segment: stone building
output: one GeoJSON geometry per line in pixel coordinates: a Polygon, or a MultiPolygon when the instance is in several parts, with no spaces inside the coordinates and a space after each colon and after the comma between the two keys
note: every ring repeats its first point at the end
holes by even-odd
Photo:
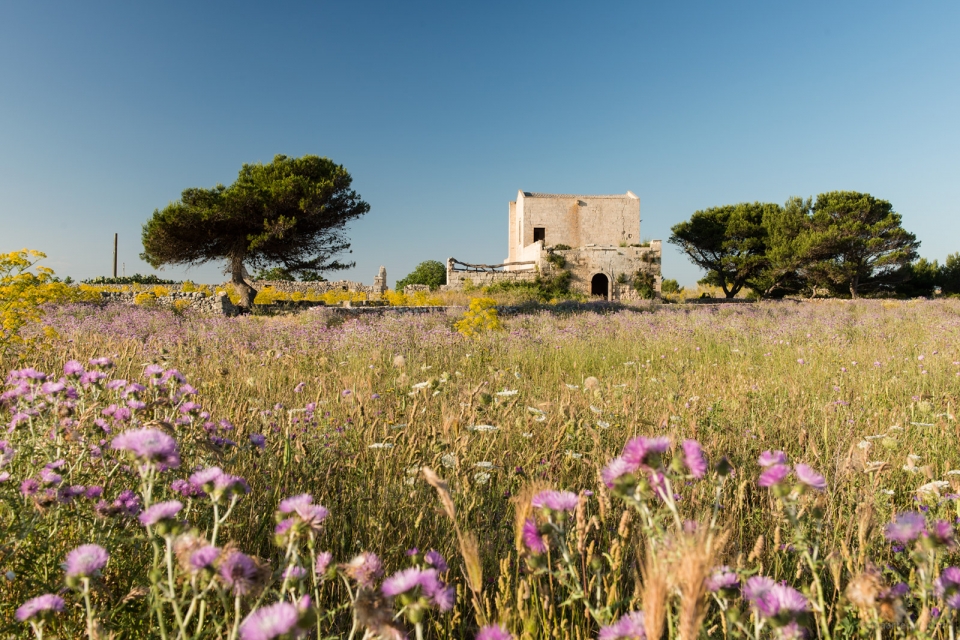
{"type": "Polygon", "coordinates": [[[640,242],[640,200],[630,190],[622,195],[558,195],[519,191],[516,201],[509,204],[508,258],[501,265],[471,265],[452,258],[447,263],[447,288],[460,289],[469,281],[473,286],[483,286],[500,282],[533,280],[539,275],[548,277],[566,269],[571,275],[571,288],[581,293],[611,300],[627,300],[640,298],[639,290],[649,286],[657,296],[661,290],[661,241],[640,242]]]}

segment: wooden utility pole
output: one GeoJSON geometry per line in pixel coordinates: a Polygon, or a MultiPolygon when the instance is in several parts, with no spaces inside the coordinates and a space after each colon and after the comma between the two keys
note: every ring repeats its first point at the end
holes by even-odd
{"type": "Polygon", "coordinates": [[[117,278],[117,269],[118,237],[118,233],[115,233],[114,237],[113,260],[113,278],[117,278]]]}

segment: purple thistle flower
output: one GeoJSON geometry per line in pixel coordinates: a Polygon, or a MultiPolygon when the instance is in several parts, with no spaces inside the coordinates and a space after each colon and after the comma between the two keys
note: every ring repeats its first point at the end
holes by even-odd
{"type": "Polygon", "coordinates": [[[502,625],[488,625],[481,628],[476,635],[475,640],[512,640],[512,636],[502,625]]]}
{"type": "Polygon", "coordinates": [[[5,472],[0,472],[0,483],[5,482],[10,479],[11,476],[9,472],[3,471],[5,472]]]}
{"type": "Polygon", "coordinates": [[[925,520],[922,514],[915,512],[905,512],[897,515],[894,522],[888,524],[884,530],[884,535],[887,540],[893,542],[907,543],[916,539],[925,531],[925,520]]]}
{"type": "Polygon", "coordinates": [[[205,569],[211,568],[221,552],[217,547],[211,546],[205,546],[193,552],[189,558],[189,563],[190,567],[193,572],[198,572],[205,569]]]}
{"type": "Polygon", "coordinates": [[[38,492],[39,488],[39,483],[36,479],[32,478],[27,478],[21,483],[20,490],[22,494],[26,497],[30,497],[34,495],[38,492]]]}
{"type": "Polygon", "coordinates": [[[751,602],[755,602],[765,597],[776,584],[774,580],[765,576],[755,576],[748,579],[743,588],[743,598],[751,602]]]}
{"type": "Polygon", "coordinates": [[[659,456],[667,451],[671,445],[670,439],[666,437],[660,437],[648,438],[641,436],[629,440],[624,447],[622,457],[629,463],[641,467],[659,466],[659,456]]]}
{"type": "Polygon", "coordinates": [[[958,609],[960,604],[960,568],[951,566],[944,569],[934,583],[935,588],[935,592],[938,597],[946,598],[947,605],[954,609],[958,609]]]}
{"type": "Polygon", "coordinates": [[[388,597],[394,597],[408,592],[420,586],[421,576],[422,571],[416,567],[412,567],[400,571],[389,577],[384,580],[381,589],[382,593],[388,597]]]}
{"type": "Polygon", "coordinates": [[[806,597],[799,591],[785,584],[776,584],[770,591],[771,600],[776,603],[776,611],[773,615],[778,615],[787,614],[793,618],[802,613],[807,611],[809,607],[809,603],[806,597]]]}
{"type": "Polygon", "coordinates": [[[75,360],[70,360],[65,363],[63,370],[65,376],[81,376],[85,372],[84,368],[82,364],[75,360]]]}
{"type": "Polygon", "coordinates": [[[155,364],[150,364],[145,367],[144,371],[144,375],[150,377],[154,377],[162,375],[163,371],[164,371],[162,366],[155,364]]]}
{"type": "Polygon", "coordinates": [[[85,492],[84,497],[92,500],[100,498],[103,492],[103,487],[96,485],[94,485],[87,488],[85,492]]]}
{"type": "Polygon", "coordinates": [[[114,438],[111,444],[113,449],[130,451],[144,462],[154,462],[166,468],[175,468],[179,466],[180,460],[176,442],[171,436],[157,429],[146,428],[127,431],[114,438]]]}
{"type": "Polygon", "coordinates": [[[223,471],[219,467],[213,466],[194,473],[191,475],[189,480],[192,485],[200,489],[208,490],[212,490],[215,482],[219,477],[223,475],[223,471]]]}
{"type": "Polygon", "coordinates": [[[617,457],[610,461],[600,474],[603,481],[608,488],[613,488],[619,479],[630,474],[635,473],[638,469],[638,465],[627,461],[622,457],[617,457]]]}
{"type": "Polygon", "coordinates": [[[172,521],[182,509],[183,505],[181,502],[174,500],[165,502],[157,503],[149,507],[140,514],[139,521],[145,526],[153,526],[165,521],[172,521]]]}
{"type": "Polygon", "coordinates": [[[313,529],[319,529],[322,522],[330,513],[325,507],[317,504],[313,504],[313,497],[309,494],[305,493],[282,500],[278,507],[278,512],[286,514],[296,514],[298,518],[313,529]]]}
{"type": "Polygon", "coordinates": [[[956,541],[954,535],[954,530],[953,526],[950,522],[943,520],[937,520],[929,527],[926,533],[929,540],[936,546],[946,547],[952,550],[956,545],[956,541]]]}
{"type": "Polygon", "coordinates": [[[567,491],[546,490],[539,493],[531,500],[531,507],[557,512],[575,511],[579,498],[577,494],[567,491]]]}
{"type": "Polygon", "coordinates": [[[15,616],[18,621],[24,622],[37,617],[44,617],[52,613],[61,613],[64,609],[65,603],[62,597],[52,594],[44,594],[27,601],[17,609],[15,616]]]}
{"type": "Polygon", "coordinates": [[[84,387],[98,384],[107,377],[105,374],[99,371],[87,371],[82,374],[79,379],[79,383],[84,387]]]}
{"type": "Polygon", "coordinates": [[[271,640],[290,635],[297,637],[303,634],[296,629],[300,616],[300,610],[293,604],[286,602],[280,602],[257,609],[250,613],[240,626],[239,635],[242,640],[271,640]]]}
{"type": "Polygon", "coordinates": [[[524,544],[533,554],[541,554],[546,552],[547,548],[538,530],[536,523],[533,519],[527,518],[522,527],[521,536],[524,544]]]}
{"type": "Polygon", "coordinates": [[[611,625],[604,626],[599,630],[598,640],[646,640],[646,634],[644,620],[644,613],[641,611],[627,613],[611,625]]]}
{"type": "Polygon", "coordinates": [[[82,485],[73,485],[73,486],[61,488],[58,493],[58,497],[59,501],[65,504],[68,504],[72,502],[74,498],[85,494],[86,488],[82,485]]]}
{"type": "Polygon", "coordinates": [[[292,517],[281,520],[275,527],[275,535],[279,537],[284,537],[287,532],[292,528],[296,521],[296,519],[292,517]]]}
{"type": "Polygon", "coordinates": [[[758,481],[758,485],[765,488],[772,487],[779,484],[784,481],[791,469],[783,464],[775,464],[766,468],[760,475],[758,481]]]}
{"type": "Polygon", "coordinates": [[[700,445],[696,440],[688,439],[683,442],[682,447],[684,455],[684,462],[693,477],[697,478],[702,478],[706,473],[708,467],[707,462],[700,445]]]}
{"type": "Polygon", "coordinates": [[[42,468],[39,474],[40,478],[44,485],[49,486],[59,485],[62,480],[62,476],[56,473],[52,469],[46,468],[42,468]]]}
{"type": "Polygon", "coordinates": [[[381,562],[376,554],[365,552],[355,557],[345,566],[345,570],[348,576],[355,580],[361,586],[370,589],[374,587],[376,581],[383,573],[381,562]]]}
{"type": "Polygon", "coordinates": [[[332,560],[332,552],[322,552],[316,555],[317,557],[314,568],[316,575],[321,579],[326,573],[332,560]]]}
{"type": "Polygon", "coordinates": [[[739,576],[727,566],[720,566],[715,568],[705,582],[705,584],[708,590],[715,593],[723,590],[728,591],[736,589],[739,585],[739,576]]]}
{"type": "Polygon", "coordinates": [[[759,465],[763,467],[769,467],[778,464],[787,464],[787,455],[781,450],[773,451],[768,450],[761,453],[758,460],[759,465]]]}
{"type": "Polygon", "coordinates": [[[393,597],[411,592],[418,588],[433,606],[442,611],[449,611],[454,604],[455,592],[452,587],[448,587],[438,578],[436,569],[422,570],[416,567],[411,567],[400,571],[385,580],[381,587],[381,592],[388,597],[393,597]]]}
{"type": "Polygon", "coordinates": [[[211,494],[215,501],[225,496],[232,497],[230,496],[245,494],[250,492],[250,488],[245,479],[235,476],[229,474],[223,473],[214,481],[214,485],[211,494]]]}
{"type": "Polygon", "coordinates": [[[171,483],[170,487],[173,492],[178,493],[182,496],[187,498],[191,497],[204,496],[207,494],[187,480],[177,479],[172,482],[171,483]]]}
{"type": "Polygon", "coordinates": [[[295,565],[291,565],[286,568],[283,574],[284,579],[295,580],[301,580],[305,578],[307,574],[306,570],[303,568],[295,565]]]}
{"type": "Polygon", "coordinates": [[[303,390],[306,386],[305,382],[299,382],[293,389],[294,393],[299,393],[303,391],[303,390]]]}
{"type": "Polygon", "coordinates": [[[794,464],[794,472],[801,483],[812,488],[819,490],[824,490],[826,486],[825,478],[807,465],[802,463],[794,464]]]}
{"type": "Polygon", "coordinates": [[[425,555],[425,562],[429,565],[435,568],[438,572],[442,573],[448,571],[449,568],[445,559],[437,550],[430,550],[425,555]]]}
{"type": "Polygon", "coordinates": [[[251,434],[249,437],[251,443],[256,447],[262,449],[265,447],[265,436],[258,434],[251,434]]]}
{"type": "Polygon", "coordinates": [[[252,592],[258,573],[258,567],[252,558],[238,551],[233,551],[220,563],[219,574],[225,586],[236,595],[242,596],[252,592]]]}
{"type": "Polygon", "coordinates": [[[108,368],[113,366],[113,363],[111,359],[107,357],[102,357],[98,358],[94,358],[89,360],[89,365],[94,366],[108,368]]]}
{"type": "Polygon", "coordinates": [[[104,548],[96,544],[86,544],[78,547],[68,553],[64,565],[66,577],[87,578],[97,575],[106,565],[110,556],[104,548]]]}
{"type": "Polygon", "coordinates": [[[298,507],[307,506],[313,504],[313,498],[311,494],[306,493],[286,498],[279,503],[278,508],[279,512],[287,514],[294,513],[298,507]]]}

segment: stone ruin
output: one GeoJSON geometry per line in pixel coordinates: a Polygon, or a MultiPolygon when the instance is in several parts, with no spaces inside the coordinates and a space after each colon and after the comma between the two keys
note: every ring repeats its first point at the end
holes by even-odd
{"type": "Polygon", "coordinates": [[[609,300],[631,301],[641,299],[634,282],[645,281],[650,284],[655,296],[659,297],[662,279],[661,272],[662,244],[659,240],[640,243],[640,200],[630,190],[623,195],[558,195],[519,191],[517,200],[509,204],[509,251],[507,259],[501,265],[469,264],[450,257],[447,262],[447,283],[441,289],[460,290],[468,285],[480,287],[507,282],[532,282],[540,275],[545,277],[567,271],[571,273],[571,289],[580,293],[609,300]]]}
{"type": "MultiPolygon", "coordinates": [[[[345,280],[331,281],[272,281],[247,279],[248,284],[254,287],[258,292],[270,286],[275,292],[292,293],[313,293],[321,295],[332,291],[345,292],[359,292],[367,294],[368,300],[379,301],[387,289],[387,274],[384,266],[381,265],[372,285],[368,285],[358,282],[345,280]]],[[[221,288],[230,285],[229,281],[222,284],[221,288]]]]}

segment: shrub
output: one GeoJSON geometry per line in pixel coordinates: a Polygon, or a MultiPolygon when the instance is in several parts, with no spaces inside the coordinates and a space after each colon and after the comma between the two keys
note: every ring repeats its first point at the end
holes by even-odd
{"type": "Polygon", "coordinates": [[[665,294],[678,294],[683,292],[683,287],[680,286],[677,280],[673,279],[664,279],[661,284],[661,292],[665,294]]]}
{"type": "Polygon", "coordinates": [[[463,318],[455,324],[456,331],[467,337],[474,338],[488,331],[497,331],[503,328],[497,312],[495,299],[487,298],[473,298],[463,318]]]}
{"type": "Polygon", "coordinates": [[[26,324],[40,320],[43,314],[41,306],[48,303],[83,300],[88,294],[56,280],[53,269],[35,265],[47,255],[38,251],[24,249],[22,250],[0,255],[0,354],[14,346],[27,344],[31,341],[19,333],[26,324]]]}
{"type": "Polygon", "coordinates": [[[135,305],[150,307],[156,306],[157,302],[157,297],[155,293],[151,292],[143,292],[137,294],[134,299],[135,305]]]}
{"type": "Polygon", "coordinates": [[[633,276],[632,285],[634,289],[642,299],[652,299],[655,295],[655,277],[651,274],[642,270],[638,270],[633,276]]]}
{"type": "Polygon", "coordinates": [[[107,277],[102,276],[81,281],[85,284],[98,285],[124,285],[135,284],[158,285],[174,285],[181,284],[177,281],[160,279],[160,278],[152,274],[144,276],[139,274],[134,274],[133,276],[107,277]]]}
{"type": "Polygon", "coordinates": [[[420,284],[429,286],[433,290],[446,283],[446,268],[444,264],[435,260],[428,260],[421,263],[409,274],[404,278],[396,282],[395,289],[401,292],[405,286],[413,284],[420,284]]]}

